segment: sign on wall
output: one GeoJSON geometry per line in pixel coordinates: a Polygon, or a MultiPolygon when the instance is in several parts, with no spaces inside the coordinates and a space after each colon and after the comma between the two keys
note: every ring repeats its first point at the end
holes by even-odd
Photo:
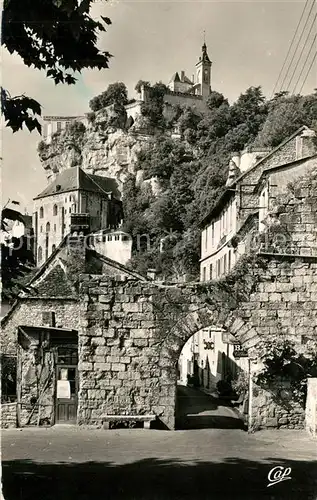
{"type": "Polygon", "coordinates": [[[244,350],[240,344],[234,344],[233,355],[236,358],[248,357],[248,352],[245,348],[244,350]]]}

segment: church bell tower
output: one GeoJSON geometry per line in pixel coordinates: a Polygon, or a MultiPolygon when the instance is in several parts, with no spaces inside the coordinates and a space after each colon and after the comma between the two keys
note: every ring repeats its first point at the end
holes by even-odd
{"type": "Polygon", "coordinates": [[[202,54],[199,59],[198,63],[196,65],[196,83],[200,85],[200,95],[205,99],[207,99],[211,92],[211,68],[212,64],[207,53],[207,47],[205,41],[202,47],[202,54]]]}

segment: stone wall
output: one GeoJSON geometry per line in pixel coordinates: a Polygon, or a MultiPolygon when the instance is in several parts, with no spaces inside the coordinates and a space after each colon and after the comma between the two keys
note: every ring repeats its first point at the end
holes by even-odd
{"type": "Polygon", "coordinates": [[[79,423],[97,423],[104,414],[137,414],[154,413],[169,428],[174,428],[177,360],[181,350],[190,335],[204,326],[208,313],[196,312],[195,320],[186,325],[186,314],[192,309],[197,311],[197,298],[189,292],[180,292],[175,298],[178,309],[177,318],[183,316],[182,328],[172,334],[165,321],[176,321],[175,309],[172,317],[168,293],[169,289],[162,290],[158,285],[133,281],[116,281],[98,276],[91,277],[87,276],[81,286],[83,306],[81,310],[81,325],[79,337],[79,400],[78,419],[79,423]]]}
{"type": "Polygon", "coordinates": [[[3,320],[2,325],[1,348],[2,354],[11,354],[16,355],[17,351],[17,331],[19,325],[38,326],[43,325],[42,313],[45,311],[55,312],[55,322],[57,327],[78,330],[80,305],[74,298],[68,300],[64,298],[56,299],[45,298],[39,299],[35,298],[31,299],[29,298],[20,300],[3,320]]]}
{"type": "Polygon", "coordinates": [[[1,428],[5,428],[16,427],[17,413],[17,404],[15,403],[2,403],[1,406],[1,428]]]}
{"type": "Polygon", "coordinates": [[[307,432],[315,438],[317,435],[317,378],[308,378],[307,389],[306,409],[305,416],[305,425],[307,432]]]}
{"type": "MultiPolygon", "coordinates": [[[[100,276],[83,276],[81,287],[81,324],[79,336],[79,381],[80,388],[78,418],[80,423],[96,423],[104,414],[132,414],[153,413],[169,428],[174,428],[177,369],[179,354],[186,341],[196,332],[210,325],[224,327],[236,337],[245,348],[253,348],[261,340],[283,335],[300,343],[316,338],[317,322],[317,259],[291,259],[283,262],[274,257],[267,262],[267,267],[250,287],[253,291],[246,300],[234,306],[211,287],[210,292],[203,292],[199,284],[170,286],[136,281],[119,281],[100,276]]],[[[303,409],[288,410],[283,402],[275,406],[264,389],[259,401],[255,397],[255,408],[264,408],[257,412],[255,425],[265,426],[269,418],[276,418],[276,426],[303,426],[303,409]]],[[[287,401],[288,408],[294,405],[293,401],[287,401]]],[[[274,396],[277,389],[273,387],[271,391],[274,396]]],[[[250,280],[254,279],[250,270],[250,280]]]]}
{"type": "Polygon", "coordinates": [[[300,429],[304,428],[305,416],[304,408],[297,402],[293,398],[289,382],[286,380],[277,381],[275,385],[271,386],[269,391],[257,386],[253,386],[252,413],[252,429],[255,430],[266,428],[295,429],[300,429]]]}
{"type": "Polygon", "coordinates": [[[282,145],[281,145],[277,151],[273,150],[271,154],[267,155],[262,161],[258,163],[256,167],[251,169],[243,175],[243,178],[238,183],[238,189],[241,185],[241,194],[238,198],[237,208],[239,213],[239,227],[241,227],[250,213],[250,208],[246,209],[243,207],[251,207],[258,208],[258,193],[254,192],[254,187],[258,182],[264,170],[293,162],[301,158],[316,154],[316,147],[312,137],[301,138],[297,136],[282,145]],[[301,148],[300,155],[298,148],[298,140],[302,140],[305,141],[305,147],[301,148]]]}

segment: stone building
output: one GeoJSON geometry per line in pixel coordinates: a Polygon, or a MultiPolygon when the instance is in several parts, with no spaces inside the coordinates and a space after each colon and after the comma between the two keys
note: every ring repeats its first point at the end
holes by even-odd
{"type": "MultiPolygon", "coordinates": [[[[286,190],[288,184],[317,168],[317,149],[315,143],[315,132],[304,126],[272,151],[259,150],[254,148],[248,148],[243,152],[235,154],[230,162],[226,189],[222,194],[210,213],[206,215],[201,225],[201,269],[200,278],[202,282],[220,279],[229,273],[244,253],[252,251],[252,246],[259,244],[259,233],[263,232],[276,216],[273,208],[277,197],[286,190]]],[[[237,346],[233,343],[224,342],[221,333],[211,326],[195,334],[182,356],[183,372],[182,380],[187,380],[186,366],[191,370],[188,374],[193,375],[193,359],[200,378],[201,386],[213,390],[217,382],[227,376],[234,377],[240,369],[248,370],[247,358],[237,358],[237,346]]],[[[306,250],[302,245],[301,253],[311,255],[317,255],[317,249],[309,241],[306,250]]],[[[265,239],[261,244],[266,250],[270,243],[265,239]]],[[[290,244],[290,252],[295,250],[296,240],[290,244]]],[[[281,233],[280,237],[282,241],[285,236],[281,233]]],[[[313,236],[307,235],[308,240],[313,236]]]]}
{"type": "MultiPolygon", "coordinates": [[[[292,240],[297,242],[296,253],[288,253],[289,244],[284,242],[284,247],[259,249],[245,261],[246,270],[232,276],[225,284],[219,279],[209,285],[205,283],[172,284],[149,281],[121,265],[97,253],[89,245],[89,220],[86,214],[72,214],[70,236],[65,238],[33,278],[8,314],[3,318],[1,335],[3,356],[17,364],[17,400],[2,406],[2,424],[34,425],[53,424],[57,422],[97,425],[109,414],[120,417],[151,415],[158,425],[171,429],[175,428],[177,364],[183,346],[196,333],[213,325],[235,339],[247,351],[249,368],[249,390],[253,394],[248,406],[249,428],[285,427],[302,429],[305,424],[305,408],[295,400],[289,387],[283,379],[272,387],[252,385],[259,364],[257,348],[260,342],[281,336],[297,343],[298,349],[304,349],[309,342],[316,342],[317,316],[317,275],[316,232],[317,172],[312,176],[297,180],[296,185],[277,201],[279,222],[287,221],[292,240]]],[[[312,404],[307,411],[312,423],[312,404]]]]}
{"type": "Polygon", "coordinates": [[[240,154],[234,155],[230,163],[228,179],[226,188],[211,212],[207,214],[201,224],[201,280],[205,281],[218,278],[227,274],[245,251],[245,234],[254,231],[262,231],[265,226],[265,221],[277,196],[284,191],[290,182],[316,168],[317,156],[317,150],[315,140],[315,132],[304,126],[272,151],[267,153],[249,148],[240,154]]]}
{"type": "Polygon", "coordinates": [[[62,131],[68,128],[71,123],[75,121],[83,123],[86,126],[88,122],[87,116],[83,115],[84,116],[43,116],[43,140],[48,144],[50,143],[54,134],[62,131]]]}
{"type": "Polygon", "coordinates": [[[89,214],[89,226],[92,233],[101,230],[117,229],[123,219],[122,204],[120,200],[120,196],[115,179],[85,173],[80,167],[75,167],[62,171],[34,200],[34,207],[33,222],[35,237],[36,262],[38,266],[46,260],[69,232],[70,228],[71,214],[84,213],[89,214]]]}
{"type": "MultiPolygon", "coordinates": [[[[211,69],[212,63],[208,57],[206,42],[202,47],[202,52],[196,64],[195,73],[190,80],[182,69],[181,73],[175,72],[167,86],[169,90],[164,97],[165,110],[164,115],[169,116],[171,105],[185,105],[202,112],[206,111],[206,100],[211,92],[211,69]]],[[[48,144],[51,142],[53,134],[66,129],[70,123],[77,121],[82,123],[86,126],[88,122],[87,116],[59,116],[44,116],[43,135],[43,140],[48,144]]],[[[147,101],[149,97],[149,93],[146,86],[142,86],[137,99],[125,106],[127,117],[127,123],[131,126],[141,113],[142,104],[147,101]]]]}

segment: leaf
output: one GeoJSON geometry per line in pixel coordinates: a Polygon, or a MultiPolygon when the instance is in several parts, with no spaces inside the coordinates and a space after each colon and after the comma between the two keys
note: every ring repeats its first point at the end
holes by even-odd
{"type": "Polygon", "coordinates": [[[101,18],[107,25],[111,25],[112,24],[111,20],[107,17],[101,16],[101,18]]]}

